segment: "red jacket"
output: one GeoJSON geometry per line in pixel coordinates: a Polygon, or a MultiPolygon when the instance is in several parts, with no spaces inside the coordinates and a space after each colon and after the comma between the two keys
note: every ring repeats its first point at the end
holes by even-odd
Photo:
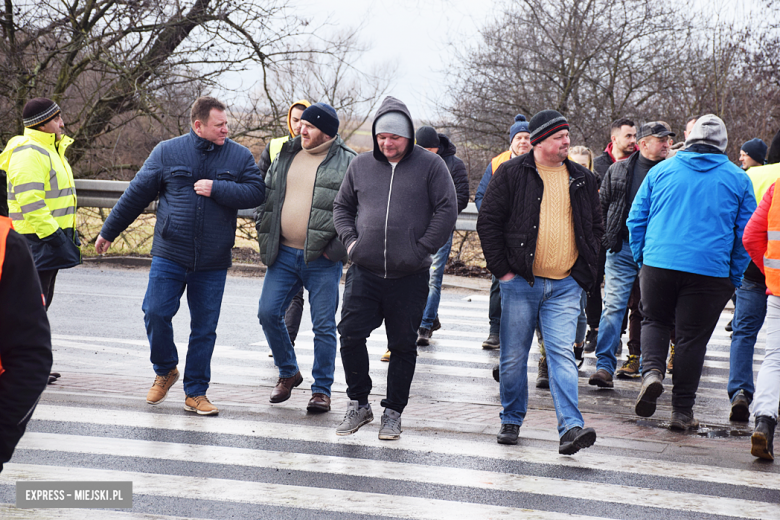
{"type": "MultiPolygon", "coordinates": [[[[768,217],[772,202],[775,188],[775,184],[772,184],[765,194],[745,228],[743,236],[743,245],[753,261],[765,275],[764,262],[764,256],[767,250],[768,240],[768,217]]],[[[766,294],[773,294],[768,288],[766,294]]]]}

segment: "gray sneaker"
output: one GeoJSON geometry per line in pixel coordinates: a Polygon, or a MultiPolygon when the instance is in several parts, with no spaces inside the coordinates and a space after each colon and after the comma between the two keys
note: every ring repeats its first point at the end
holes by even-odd
{"type": "Polygon", "coordinates": [[[351,400],[348,404],[346,413],[342,423],[336,428],[336,434],[342,436],[355,433],[360,427],[372,421],[374,417],[369,404],[367,408],[360,408],[357,400],[351,400]]]}
{"type": "Polygon", "coordinates": [[[395,440],[400,438],[402,432],[401,423],[401,413],[391,409],[386,408],[381,418],[381,426],[378,437],[381,440],[395,440]]]}

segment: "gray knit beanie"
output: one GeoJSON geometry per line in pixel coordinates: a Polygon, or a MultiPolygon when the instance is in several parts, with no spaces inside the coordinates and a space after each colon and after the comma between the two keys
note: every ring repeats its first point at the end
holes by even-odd
{"type": "Polygon", "coordinates": [[[375,123],[375,135],[386,133],[397,135],[408,139],[412,139],[414,135],[413,129],[410,121],[403,112],[395,111],[390,111],[380,116],[375,123]]]}

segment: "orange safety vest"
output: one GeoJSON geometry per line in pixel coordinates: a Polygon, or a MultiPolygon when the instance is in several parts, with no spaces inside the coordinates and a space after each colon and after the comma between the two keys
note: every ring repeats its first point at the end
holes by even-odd
{"type": "Polygon", "coordinates": [[[492,169],[491,175],[495,174],[499,166],[506,161],[510,160],[512,151],[508,150],[495,157],[491,161],[491,171],[492,169]]]}
{"type": "Polygon", "coordinates": [[[766,282],[767,286],[774,295],[780,295],[780,199],[779,192],[775,191],[768,214],[767,239],[767,249],[764,255],[764,267],[766,282]]]}
{"type": "MultiPolygon", "coordinates": [[[[0,280],[2,277],[2,268],[4,263],[6,247],[6,241],[9,231],[13,229],[12,220],[8,217],[0,216],[0,280]]],[[[0,361],[0,373],[1,375],[4,371],[1,360],[0,361]]]]}

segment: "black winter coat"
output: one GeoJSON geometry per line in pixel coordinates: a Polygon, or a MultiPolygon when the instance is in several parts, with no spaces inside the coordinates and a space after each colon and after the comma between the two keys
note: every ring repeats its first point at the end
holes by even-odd
{"type": "Polygon", "coordinates": [[[599,185],[600,186],[610,166],[615,163],[610,154],[605,151],[602,154],[595,158],[593,163],[594,173],[596,175],[599,185]]]}
{"type": "MultiPolygon", "coordinates": [[[[544,189],[543,182],[536,168],[533,151],[503,163],[497,170],[488,186],[479,214],[477,227],[488,269],[498,278],[512,271],[534,285],[533,265],[537,242],[541,202],[544,189]]],[[[596,286],[599,244],[604,233],[596,177],[587,169],[567,159],[563,161],[569,172],[569,186],[576,245],[580,254],[572,269],[571,275],[583,289],[589,292],[596,286]]]]}
{"type": "Polygon", "coordinates": [[[456,190],[458,211],[459,215],[468,204],[469,196],[469,184],[467,172],[465,165],[462,160],[456,157],[456,147],[445,134],[437,134],[440,140],[440,144],[438,154],[444,160],[451,175],[456,190]]]}
{"type": "Polygon", "coordinates": [[[606,250],[617,252],[621,251],[623,243],[623,229],[626,223],[630,208],[629,199],[629,188],[633,181],[634,168],[640,152],[636,152],[627,159],[611,165],[602,181],[599,195],[602,214],[604,219],[604,234],[602,242],[606,250]]]}

